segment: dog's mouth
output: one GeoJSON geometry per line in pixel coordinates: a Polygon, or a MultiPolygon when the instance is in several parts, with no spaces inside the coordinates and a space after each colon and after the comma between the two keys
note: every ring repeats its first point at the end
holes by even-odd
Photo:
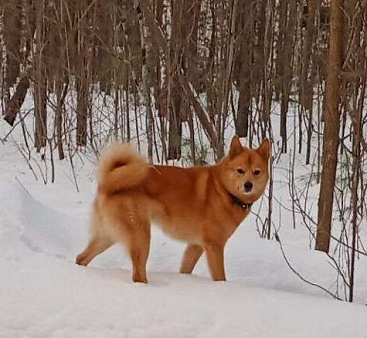
{"type": "Polygon", "coordinates": [[[241,189],[240,186],[238,190],[240,195],[237,196],[241,198],[241,199],[243,202],[251,204],[255,202],[258,198],[258,196],[255,190],[253,189],[250,191],[246,191],[243,189],[241,189]],[[243,197],[240,197],[241,195],[243,197]]]}
{"type": "Polygon", "coordinates": [[[242,191],[242,194],[246,196],[250,196],[254,194],[253,193],[252,191],[246,192],[247,191],[242,191]]]}
{"type": "Polygon", "coordinates": [[[253,203],[254,201],[254,191],[248,191],[248,192],[244,190],[245,189],[239,187],[238,190],[239,194],[238,196],[243,202],[248,203],[253,203]]]}

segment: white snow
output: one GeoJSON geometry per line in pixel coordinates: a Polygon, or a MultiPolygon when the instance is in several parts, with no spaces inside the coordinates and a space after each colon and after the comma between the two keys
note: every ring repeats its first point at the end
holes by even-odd
{"type": "MultiPolygon", "coordinates": [[[[275,240],[260,239],[256,230],[254,216],[249,216],[228,244],[226,251],[227,282],[211,282],[204,258],[202,258],[193,276],[179,275],[178,270],[184,245],[168,238],[157,229],[153,231],[152,247],[148,265],[149,285],[132,284],[130,261],[122,248],[117,245],[98,257],[87,267],[76,266],[73,259],[85,246],[88,239],[88,212],[94,194],[93,165],[87,162],[78,173],[80,193],[76,192],[69,164],[56,162],[57,179],[55,184],[44,185],[41,180],[35,181],[24,160],[13,143],[9,141],[0,148],[0,337],[219,337],[366,337],[367,321],[367,275],[366,259],[357,261],[356,303],[352,304],[335,300],[321,290],[304,283],[289,269],[275,240]]],[[[293,267],[306,278],[334,291],[335,273],[324,254],[308,248],[309,239],[303,228],[292,229],[291,218],[283,220],[280,234],[285,252],[293,267]]]]}

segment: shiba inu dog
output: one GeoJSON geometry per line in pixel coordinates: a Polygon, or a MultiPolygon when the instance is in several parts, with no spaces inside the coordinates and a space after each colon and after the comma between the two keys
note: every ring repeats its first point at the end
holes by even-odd
{"type": "Polygon", "coordinates": [[[227,241],[245,217],[249,214],[252,204],[262,196],[269,178],[268,163],[270,152],[270,142],[266,138],[257,149],[243,148],[238,137],[234,136],[231,142],[229,153],[218,164],[210,166],[185,168],[157,165],[150,165],[127,144],[114,144],[108,147],[100,159],[98,177],[98,192],[94,202],[91,219],[92,235],[89,243],[85,250],[76,257],[76,264],[87,266],[95,256],[103,252],[116,242],[122,242],[126,247],[132,260],[133,272],[132,278],[134,282],[147,283],[146,266],[150,244],[150,224],[154,223],[162,227],[163,231],[170,236],[187,243],[180,269],[181,273],[190,274],[204,251],[212,278],[216,281],[225,281],[224,248],[227,241]]]}

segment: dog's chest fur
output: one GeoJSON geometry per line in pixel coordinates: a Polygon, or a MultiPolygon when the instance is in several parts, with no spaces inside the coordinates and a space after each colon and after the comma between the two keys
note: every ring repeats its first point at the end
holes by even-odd
{"type": "Polygon", "coordinates": [[[212,167],[205,167],[185,169],[181,168],[161,166],[158,166],[153,169],[144,183],[144,191],[148,197],[147,203],[150,211],[151,220],[163,229],[163,231],[173,238],[184,241],[197,244],[201,244],[206,232],[210,232],[217,231],[219,236],[229,237],[248,214],[250,210],[243,210],[240,206],[235,205],[220,183],[212,167]]]}

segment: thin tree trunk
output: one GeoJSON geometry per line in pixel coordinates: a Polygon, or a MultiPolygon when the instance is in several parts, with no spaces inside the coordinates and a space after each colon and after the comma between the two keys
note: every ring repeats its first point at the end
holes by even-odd
{"type": "Polygon", "coordinates": [[[87,32],[88,26],[86,12],[87,5],[86,0],[79,0],[75,5],[77,9],[75,14],[76,16],[76,21],[80,27],[77,32],[77,41],[75,57],[76,73],[76,83],[77,105],[76,116],[77,114],[76,135],[76,142],[77,146],[87,146],[87,129],[89,97],[88,69],[87,60],[88,47],[87,40],[87,32]]]}
{"type": "Polygon", "coordinates": [[[235,70],[233,75],[238,84],[239,94],[237,114],[235,121],[236,134],[240,137],[247,137],[249,128],[249,119],[253,84],[251,80],[252,62],[253,51],[251,30],[250,28],[254,26],[254,14],[252,8],[254,7],[252,4],[242,0],[238,5],[238,9],[237,30],[236,34],[239,46],[238,56],[235,62],[235,70]]]}
{"type": "Polygon", "coordinates": [[[131,139],[130,122],[130,106],[129,97],[130,93],[129,88],[129,76],[127,72],[126,77],[125,95],[126,105],[126,138],[129,143],[131,139]]]}
{"type": "MultiPolygon", "coordinates": [[[[315,69],[314,62],[314,57],[312,53],[314,49],[316,21],[317,0],[309,0],[308,5],[307,35],[306,35],[303,53],[303,61],[301,77],[302,79],[300,88],[302,105],[305,111],[308,111],[307,139],[306,160],[306,164],[310,163],[311,150],[312,132],[313,103],[313,98],[314,78],[316,77],[313,70],[315,69]],[[312,69],[309,68],[311,64],[312,69]]],[[[302,140],[300,136],[299,142],[299,152],[301,152],[302,146],[302,140]]]]}
{"type": "Polygon", "coordinates": [[[38,151],[47,144],[47,107],[46,103],[47,91],[46,93],[47,85],[47,81],[44,67],[43,53],[45,29],[43,19],[44,8],[45,8],[44,0],[37,0],[36,5],[36,42],[34,60],[34,76],[35,80],[34,87],[35,109],[35,146],[38,151]]]}
{"type": "MultiPolygon", "coordinates": [[[[363,209],[363,203],[364,199],[362,190],[359,198],[358,193],[358,186],[363,187],[363,177],[361,165],[361,158],[363,155],[362,148],[363,150],[363,127],[362,120],[366,90],[366,83],[367,77],[365,74],[360,80],[355,82],[355,88],[356,94],[360,93],[359,97],[356,103],[356,108],[352,114],[351,112],[351,118],[353,129],[353,176],[351,196],[352,224],[352,237],[351,254],[349,274],[350,278],[349,287],[349,302],[353,302],[354,296],[355,274],[355,265],[357,245],[358,228],[359,208],[363,209]]],[[[364,69],[366,69],[367,63],[365,56],[365,53],[361,52],[360,58],[363,63],[364,69]]],[[[362,50],[366,50],[365,40],[362,44],[362,50]]],[[[363,215],[363,211],[359,215],[363,215]]]]}
{"type": "Polygon", "coordinates": [[[219,161],[224,155],[224,131],[226,123],[226,118],[228,114],[228,106],[230,94],[232,90],[232,77],[234,62],[235,42],[235,38],[236,24],[238,4],[238,0],[233,0],[230,12],[229,35],[229,43],[226,58],[226,65],[224,81],[223,86],[223,98],[221,110],[221,119],[218,119],[221,123],[218,129],[217,158],[219,161]]]}
{"type": "Polygon", "coordinates": [[[357,244],[356,246],[358,227],[358,188],[360,179],[361,153],[361,115],[359,111],[358,113],[359,117],[355,127],[358,127],[354,131],[353,144],[354,142],[353,151],[353,176],[351,196],[352,222],[352,234],[351,257],[349,271],[350,278],[349,289],[349,302],[353,302],[354,292],[355,270],[355,259],[357,244]]]}
{"type": "Polygon", "coordinates": [[[171,7],[172,13],[172,32],[169,45],[170,60],[169,87],[170,85],[169,108],[169,127],[168,150],[168,159],[179,159],[181,156],[181,149],[183,113],[182,110],[184,110],[182,95],[179,84],[179,79],[182,75],[181,72],[186,70],[185,59],[187,53],[184,42],[186,33],[186,25],[182,25],[183,20],[185,13],[185,0],[172,1],[171,7]]]}
{"type": "Polygon", "coordinates": [[[291,86],[292,74],[293,60],[292,56],[295,27],[295,18],[297,13],[296,8],[296,3],[291,0],[287,5],[286,1],[282,1],[281,8],[281,15],[285,15],[284,33],[282,43],[282,55],[279,56],[283,59],[281,63],[282,70],[281,87],[281,114],[280,133],[282,140],[282,152],[287,153],[287,140],[288,136],[287,129],[287,117],[289,105],[291,86]]]}
{"type": "MultiPolygon", "coordinates": [[[[59,159],[62,160],[66,157],[65,156],[63,146],[63,130],[62,126],[63,126],[64,104],[66,96],[68,91],[69,86],[68,79],[65,84],[60,81],[57,81],[56,86],[56,97],[57,101],[55,121],[56,127],[56,142],[58,150],[59,159]]],[[[66,80],[67,79],[63,77],[63,79],[65,79],[66,80]]]]}
{"type": "Polygon", "coordinates": [[[332,0],[331,5],[330,40],[329,54],[328,61],[329,65],[326,89],[326,97],[324,114],[325,118],[323,145],[322,170],[319,199],[318,204],[318,224],[316,240],[316,250],[327,252],[329,251],[333,209],[334,189],[336,178],[336,170],[338,157],[340,118],[340,92],[341,80],[340,76],[343,54],[343,35],[344,23],[343,4],[344,0],[332,0]]]}
{"type": "Polygon", "coordinates": [[[77,93],[77,136],[76,140],[78,146],[87,146],[87,127],[88,105],[88,100],[89,96],[88,94],[86,70],[84,56],[81,56],[81,65],[79,74],[80,78],[76,80],[77,86],[76,85],[77,93]]]}
{"type": "Polygon", "coordinates": [[[145,108],[146,112],[147,139],[148,143],[148,155],[149,163],[153,163],[153,115],[151,107],[150,96],[150,91],[148,83],[148,76],[147,53],[147,45],[145,33],[146,26],[144,28],[142,6],[141,8],[140,0],[134,0],[134,4],[136,12],[137,12],[140,31],[141,50],[142,64],[142,94],[143,104],[145,108]]]}

